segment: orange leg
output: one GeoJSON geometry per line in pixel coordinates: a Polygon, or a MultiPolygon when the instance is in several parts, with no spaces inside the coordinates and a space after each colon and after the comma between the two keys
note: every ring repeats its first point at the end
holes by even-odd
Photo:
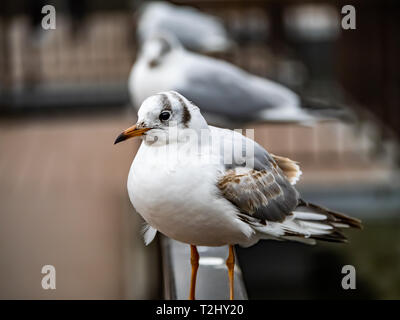
{"type": "Polygon", "coordinates": [[[228,272],[230,288],[230,300],[234,300],[234,274],[235,258],[234,249],[233,245],[229,245],[229,253],[228,257],[226,261],[226,264],[228,268],[228,272]]]}
{"type": "Polygon", "coordinates": [[[189,299],[191,300],[195,300],[195,292],[196,282],[197,272],[199,264],[199,255],[197,249],[195,245],[190,245],[191,249],[191,268],[192,266],[191,275],[191,279],[190,292],[189,299]]]}

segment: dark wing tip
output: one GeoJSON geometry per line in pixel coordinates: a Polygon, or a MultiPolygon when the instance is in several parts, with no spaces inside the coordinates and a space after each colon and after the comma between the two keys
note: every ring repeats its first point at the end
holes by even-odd
{"type": "Polygon", "coordinates": [[[333,222],[343,223],[348,225],[351,227],[362,230],[363,228],[362,221],[359,219],[345,215],[345,214],[325,208],[321,206],[311,203],[307,202],[300,198],[299,202],[299,206],[305,206],[310,208],[314,210],[315,212],[324,214],[333,222]]]}

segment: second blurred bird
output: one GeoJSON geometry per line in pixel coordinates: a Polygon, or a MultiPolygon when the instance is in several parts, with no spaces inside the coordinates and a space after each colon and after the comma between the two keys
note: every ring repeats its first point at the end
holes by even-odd
{"type": "Polygon", "coordinates": [[[216,48],[213,33],[219,36],[222,25],[218,29],[213,18],[187,7],[178,7],[164,3],[155,2],[144,6],[138,22],[138,38],[140,49],[137,59],[132,68],[129,80],[129,90],[134,108],[138,109],[142,102],[148,97],[159,92],[173,90],[182,94],[199,106],[208,122],[220,126],[241,126],[251,122],[298,123],[310,125],[316,121],[342,117],[345,112],[339,108],[332,108],[328,105],[313,101],[307,102],[289,88],[267,79],[253,75],[227,62],[197,53],[188,51],[184,48],[195,48],[199,51],[206,51],[199,48],[216,48]],[[203,32],[196,31],[199,27],[203,32]]]}

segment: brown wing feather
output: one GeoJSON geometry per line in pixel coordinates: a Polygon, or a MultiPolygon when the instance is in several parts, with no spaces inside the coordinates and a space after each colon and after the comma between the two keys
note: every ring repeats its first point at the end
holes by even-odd
{"type": "Polygon", "coordinates": [[[273,162],[271,165],[262,170],[256,170],[248,168],[239,168],[227,170],[218,182],[218,186],[223,196],[235,205],[241,212],[264,221],[283,221],[287,215],[291,215],[298,202],[298,193],[290,184],[288,180],[281,174],[280,170],[274,167],[273,162]]]}
{"type": "MultiPolygon", "coordinates": [[[[230,165],[225,165],[225,170],[219,180],[218,185],[222,196],[235,205],[241,213],[250,217],[258,219],[264,223],[267,221],[283,221],[297,206],[299,197],[298,193],[289,180],[291,168],[293,167],[291,160],[281,157],[277,157],[277,163],[273,158],[264,148],[255,142],[241,135],[234,135],[233,131],[224,130],[212,127],[214,131],[223,137],[224,141],[228,143],[237,142],[241,142],[242,148],[249,143],[254,143],[254,149],[253,162],[247,166],[247,163],[243,164],[234,163],[230,165]],[[279,162],[284,169],[286,168],[286,175],[278,164],[279,162]]],[[[220,154],[224,154],[222,150],[220,154]]]]}
{"type": "Polygon", "coordinates": [[[299,179],[302,173],[299,166],[298,162],[292,160],[288,158],[271,154],[272,157],[279,167],[283,172],[286,176],[292,185],[296,184],[296,183],[299,179]]]}

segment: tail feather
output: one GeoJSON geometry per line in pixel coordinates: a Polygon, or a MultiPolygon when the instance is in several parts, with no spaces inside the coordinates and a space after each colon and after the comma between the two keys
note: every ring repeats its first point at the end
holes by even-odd
{"type": "MultiPolygon", "coordinates": [[[[327,221],[333,226],[338,225],[346,225],[346,227],[351,227],[359,229],[362,229],[362,224],[360,220],[332,210],[310,203],[303,201],[305,200],[300,200],[299,204],[296,210],[305,209],[311,213],[315,213],[320,215],[324,215],[327,217],[327,221]]],[[[342,226],[338,228],[345,228],[342,226]]]]}
{"type": "Polygon", "coordinates": [[[258,232],[261,239],[269,239],[295,241],[310,244],[315,244],[317,240],[322,241],[344,243],[348,241],[341,229],[352,228],[362,229],[361,221],[355,218],[350,217],[338,212],[333,211],[317,205],[300,200],[298,205],[291,215],[287,216],[285,220],[273,222],[272,221],[262,222],[258,219],[247,215],[241,218],[249,224],[258,232]]]}
{"type": "Polygon", "coordinates": [[[350,217],[338,212],[333,211],[317,205],[300,200],[299,205],[293,213],[295,222],[296,220],[306,231],[306,235],[313,239],[332,242],[347,242],[347,237],[342,233],[342,229],[347,228],[353,228],[362,229],[361,221],[355,218],[350,217]]]}

